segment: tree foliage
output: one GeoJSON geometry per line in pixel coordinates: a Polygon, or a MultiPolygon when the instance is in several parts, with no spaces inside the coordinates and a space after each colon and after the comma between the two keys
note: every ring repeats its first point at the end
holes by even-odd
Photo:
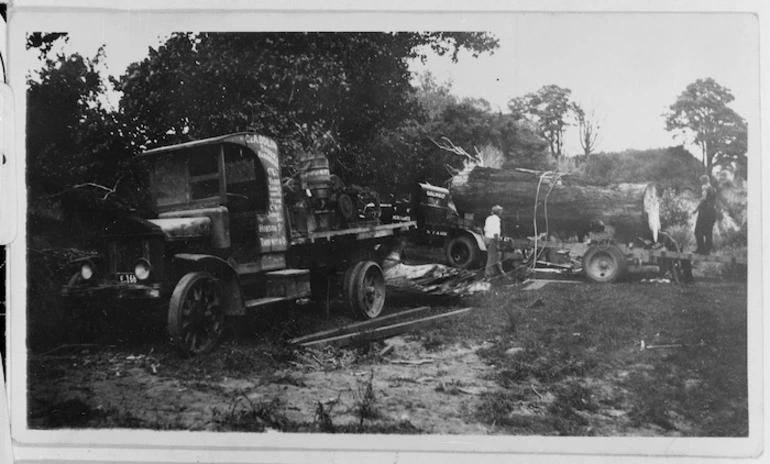
{"type": "Polygon", "coordinates": [[[51,50],[54,44],[60,39],[67,43],[68,39],[68,34],[64,32],[53,32],[49,33],[39,32],[32,32],[27,35],[26,40],[26,49],[38,49],[41,58],[44,58],[51,50]]]}
{"type": "Polygon", "coordinates": [[[701,149],[702,162],[708,173],[712,173],[715,166],[734,167],[745,180],[746,176],[747,122],[728,105],[735,99],[731,91],[711,78],[704,78],[689,84],[665,114],[666,130],[674,132],[686,140],[695,144],[701,149]]]}
{"type": "Polygon", "coordinates": [[[411,118],[395,128],[381,131],[376,138],[371,150],[372,159],[381,160],[378,188],[383,191],[404,191],[416,181],[425,181],[439,185],[448,180],[450,172],[447,168],[462,168],[462,158],[441,150],[431,140],[440,140],[445,136],[454,144],[470,153],[480,152],[501,157],[505,165],[537,169],[549,167],[548,143],[540,136],[537,128],[527,121],[518,120],[512,115],[493,111],[490,104],[482,99],[458,98],[454,93],[450,82],[438,83],[429,72],[418,77],[416,86],[412,93],[417,110],[411,118]]]}
{"type": "Polygon", "coordinates": [[[29,155],[28,169],[37,174],[35,180],[45,186],[47,190],[63,189],[73,181],[82,181],[94,162],[91,150],[102,141],[96,141],[96,132],[103,129],[100,124],[108,124],[111,119],[100,103],[98,97],[104,91],[99,73],[95,68],[102,56],[101,52],[91,60],[77,54],[69,56],[59,55],[46,61],[44,68],[35,76],[28,79],[27,150],[29,155]]]}
{"type": "Polygon", "coordinates": [[[564,132],[567,126],[572,124],[572,121],[575,117],[575,104],[570,100],[571,90],[555,85],[545,85],[536,91],[510,100],[509,109],[515,116],[529,120],[539,127],[544,138],[548,141],[551,154],[558,160],[562,155],[564,132]]]}
{"type": "Polygon", "coordinates": [[[137,188],[136,179],[129,163],[136,150],[132,145],[131,131],[127,130],[119,115],[106,108],[102,103],[105,87],[97,68],[104,56],[100,49],[94,58],[85,58],[78,54],[68,55],[60,54],[50,57],[44,54],[44,66],[28,78],[27,101],[27,183],[29,187],[30,211],[35,226],[34,217],[50,209],[52,204],[59,204],[63,215],[77,222],[78,216],[95,223],[97,215],[104,213],[105,219],[121,209],[135,206],[142,196],[142,188],[137,188]],[[112,195],[119,191],[126,194],[112,195]]]}
{"type": "Polygon", "coordinates": [[[460,49],[470,50],[474,55],[495,50],[497,40],[484,33],[437,33],[228,33],[174,34],[158,50],[150,49],[148,58],[132,65],[115,84],[123,93],[120,108],[148,145],[166,144],[243,130],[252,130],[277,138],[284,154],[284,166],[292,166],[291,156],[305,151],[323,150],[344,179],[362,182],[373,179],[372,160],[368,149],[379,133],[395,130],[404,121],[417,117],[418,110],[411,95],[409,60],[424,58],[426,46],[441,54],[450,54],[455,60],[460,49]]]}
{"type": "Polygon", "coordinates": [[[598,153],[576,157],[582,161],[581,169],[583,175],[589,183],[600,185],[619,183],[655,182],[662,188],[669,187],[680,188],[687,187],[700,190],[698,177],[703,173],[703,169],[695,156],[681,146],[667,148],[640,150],[627,150],[622,152],[598,153]]]}

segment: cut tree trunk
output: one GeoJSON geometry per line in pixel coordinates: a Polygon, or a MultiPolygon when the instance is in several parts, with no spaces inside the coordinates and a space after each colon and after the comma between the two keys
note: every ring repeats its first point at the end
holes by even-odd
{"type": "Polygon", "coordinates": [[[478,223],[482,223],[493,205],[498,204],[504,208],[503,221],[503,235],[516,237],[531,236],[535,233],[534,218],[536,196],[538,201],[537,216],[537,234],[547,232],[565,239],[575,236],[582,241],[590,232],[606,232],[617,241],[626,242],[639,237],[656,241],[660,225],[657,193],[654,184],[645,183],[633,184],[628,183],[603,186],[589,185],[579,179],[564,175],[551,190],[552,182],[543,180],[538,192],[539,173],[524,170],[475,167],[464,175],[453,178],[450,183],[450,190],[458,210],[462,213],[473,213],[478,223]]]}

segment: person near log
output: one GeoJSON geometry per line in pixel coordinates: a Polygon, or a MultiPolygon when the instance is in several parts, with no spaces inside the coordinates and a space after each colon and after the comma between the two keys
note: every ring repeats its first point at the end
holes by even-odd
{"type": "Polygon", "coordinates": [[[694,253],[708,255],[712,251],[713,243],[713,228],[716,221],[716,189],[712,186],[708,175],[702,175],[700,179],[702,186],[702,193],[700,202],[693,214],[698,213],[695,229],[695,235],[697,247],[694,253]]]}
{"type": "Polygon", "coordinates": [[[490,278],[504,273],[502,267],[500,256],[501,224],[501,220],[503,209],[500,205],[494,205],[491,210],[491,214],[486,218],[484,226],[484,238],[487,251],[487,260],[485,270],[485,277],[490,278]]]}

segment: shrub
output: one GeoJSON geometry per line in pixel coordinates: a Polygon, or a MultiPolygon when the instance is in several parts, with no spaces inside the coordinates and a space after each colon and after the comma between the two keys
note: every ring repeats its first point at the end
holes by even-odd
{"type": "Polygon", "coordinates": [[[666,188],[661,192],[660,201],[660,215],[661,227],[665,230],[674,227],[688,225],[691,218],[691,214],[693,207],[687,200],[676,194],[674,188],[666,188]]]}
{"type": "Polygon", "coordinates": [[[672,186],[681,186],[685,184],[693,186],[697,185],[697,176],[704,170],[697,158],[680,146],[665,148],[645,150],[628,150],[621,152],[592,154],[585,157],[584,173],[588,181],[601,186],[609,183],[638,182],[657,182],[664,188],[672,186]]]}

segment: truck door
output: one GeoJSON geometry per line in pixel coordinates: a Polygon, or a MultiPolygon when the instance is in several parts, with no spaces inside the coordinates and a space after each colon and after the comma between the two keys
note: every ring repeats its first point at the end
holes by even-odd
{"type": "Polygon", "coordinates": [[[255,154],[246,147],[235,144],[224,144],[226,205],[230,213],[230,227],[231,236],[235,242],[248,243],[253,247],[258,237],[257,215],[267,213],[269,206],[269,200],[267,192],[267,180],[265,171],[255,154]]]}

